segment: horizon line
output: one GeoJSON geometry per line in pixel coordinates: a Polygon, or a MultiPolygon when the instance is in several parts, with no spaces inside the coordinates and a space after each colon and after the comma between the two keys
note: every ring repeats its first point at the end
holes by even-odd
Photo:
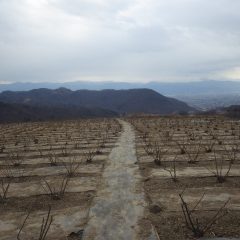
{"type": "Polygon", "coordinates": [[[73,81],[57,82],[50,82],[52,81],[46,82],[47,81],[42,82],[32,81],[34,82],[29,81],[13,82],[3,81],[1,82],[0,80],[0,85],[4,85],[23,84],[74,84],[78,83],[93,84],[103,84],[107,83],[118,84],[137,84],[144,85],[152,83],[167,84],[182,84],[191,83],[210,82],[240,82],[240,79],[232,80],[234,79],[229,80],[225,79],[221,79],[217,80],[213,79],[202,79],[204,80],[185,81],[158,81],[154,80],[154,81],[141,82],[133,81],[135,82],[129,81],[117,81],[111,80],[113,81],[108,80],[104,81],[100,81],[94,80],[96,81],[82,80],[73,81]]]}

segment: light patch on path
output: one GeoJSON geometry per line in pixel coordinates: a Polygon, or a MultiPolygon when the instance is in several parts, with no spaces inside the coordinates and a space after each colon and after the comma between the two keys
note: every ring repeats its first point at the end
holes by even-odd
{"type": "MultiPolygon", "coordinates": [[[[83,240],[134,240],[144,239],[139,234],[140,228],[138,222],[140,220],[144,217],[144,209],[146,206],[141,181],[141,177],[137,163],[135,144],[135,134],[130,124],[124,121],[120,121],[123,127],[123,132],[116,146],[111,153],[106,167],[104,171],[102,181],[92,207],[89,214],[89,221],[85,229],[83,240]]],[[[157,240],[152,233],[151,235],[151,230],[148,230],[151,236],[145,239],[157,240]]]]}

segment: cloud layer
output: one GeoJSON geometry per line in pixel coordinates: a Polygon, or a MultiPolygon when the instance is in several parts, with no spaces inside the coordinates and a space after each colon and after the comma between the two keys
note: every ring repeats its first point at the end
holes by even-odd
{"type": "Polygon", "coordinates": [[[22,0],[0,0],[0,82],[41,81],[107,80],[120,81],[191,81],[203,79],[240,79],[240,16],[239,12],[240,6],[239,0],[139,0],[22,0]]]}

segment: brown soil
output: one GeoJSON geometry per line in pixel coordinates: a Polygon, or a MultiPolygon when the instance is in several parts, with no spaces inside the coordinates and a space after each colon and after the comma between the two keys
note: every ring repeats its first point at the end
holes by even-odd
{"type": "Polygon", "coordinates": [[[22,212],[30,210],[32,211],[36,211],[40,210],[47,211],[50,204],[52,206],[52,210],[64,209],[65,208],[79,206],[89,207],[91,201],[95,195],[95,191],[87,191],[89,192],[73,193],[65,193],[63,197],[64,198],[62,198],[58,200],[54,200],[49,196],[51,195],[43,195],[20,198],[21,197],[15,198],[8,198],[6,202],[4,204],[0,204],[0,212],[2,213],[10,211],[20,211],[22,212]]]}

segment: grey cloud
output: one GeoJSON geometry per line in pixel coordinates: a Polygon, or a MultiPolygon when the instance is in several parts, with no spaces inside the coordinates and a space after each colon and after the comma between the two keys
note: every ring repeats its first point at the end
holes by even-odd
{"type": "Polygon", "coordinates": [[[143,81],[157,80],[162,81],[172,79],[179,81],[186,79],[191,80],[210,78],[219,72],[219,78],[226,78],[222,73],[240,66],[240,34],[239,29],[240,15],[238,11],[240,7],[240,2],[236,0],[171,0],[167,1],[163,0],[87,0],[83,1],[73,0],[0,0],[0,81],[66,81],[92,79],[143,81]]]}

